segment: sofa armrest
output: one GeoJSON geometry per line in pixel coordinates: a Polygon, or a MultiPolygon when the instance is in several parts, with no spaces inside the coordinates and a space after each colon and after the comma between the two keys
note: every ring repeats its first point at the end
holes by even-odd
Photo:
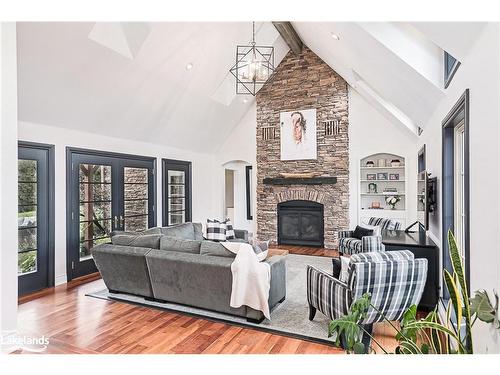
{"type": "Polygon", "coordinates": [[[312,266],[308,265],[307,268],[307,299],[309,304],[327,316],[331,319],[337,319],[347,314],[351,301],[351,293],[348,287],[348,285],[335,278],[327,273],[312,266]]]}
{"type": "Polygon", "coordinates": [[[352,238],[354,231],[350,230],[342,230],[338,232],[338,238],[352,238]]]}
{"type": "Polygon", "coordinates": [[[272,309],[278,303],[286,298],[286,256],[280,255],[275,255],[271,257],[264,261],[270,265],[271,279],[271,283],[268,300],[270,309],[272,309]]]}
{"type": "Polygon", "coordinates": [[[152,250],[148,248],[107,244],[100,244],[91,249],[92,256],[105,284],[109,290],[148,297],[153,297],[152,288],[145,256],[152,250]]]}
{"type": "Polygon", "coordinates": [[[249,235],[247,230],[234,229],[235,237],[236,239],[240,239],[246,241],[244,242],[248,242],[249,238],[249,235]]]}
{"type": "Polygon", "coordinates": [[[362,252],[364,252],[385,251],[385,246],[382,242],[382,237],[380,236],[363,236],[361,240],[362,248],[362,252]]]}

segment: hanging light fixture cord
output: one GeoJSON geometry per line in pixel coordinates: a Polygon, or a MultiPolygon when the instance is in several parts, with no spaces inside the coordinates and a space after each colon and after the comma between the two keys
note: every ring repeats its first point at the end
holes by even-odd
{"type": "Polygon", "coordinates": [[[252,45],[253,45],[257,44],[255,42],[255,21],[252,22],[253,27],[253,31],[252,36],[253,34],[252,41],[252,45]]]}

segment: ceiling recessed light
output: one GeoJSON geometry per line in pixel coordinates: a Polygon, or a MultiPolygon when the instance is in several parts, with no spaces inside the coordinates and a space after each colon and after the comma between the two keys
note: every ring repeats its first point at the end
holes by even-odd
{"type": "Polygon", "coordinates": [[[247,103],[248,101],[247,97],[246,99],[245,97],[243,100],[243,103],[247,103]]]}
{"type": "Polygon", "coordinates": [[[192,63],[188,63],[185,68],[187,69],[185,70],[189,70],[188,71],[192,69],[193,68],[193,64],[192,63]]]}
{"type": "Polygon", "coordinates": [[[335,32],[331,32],[331,37],[336,40],[340,40],[340,36],[339,35],[334,33],[335,32]]]}

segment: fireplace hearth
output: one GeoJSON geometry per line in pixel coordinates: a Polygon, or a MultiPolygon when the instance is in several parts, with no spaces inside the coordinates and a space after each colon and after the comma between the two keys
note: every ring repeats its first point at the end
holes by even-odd
{"type": "Polygon", "coordinates": [[[324,209],[323,204],[311,201],[294,200],[283,202],[278,204],[278,244],[324,247],[324,209]]]}

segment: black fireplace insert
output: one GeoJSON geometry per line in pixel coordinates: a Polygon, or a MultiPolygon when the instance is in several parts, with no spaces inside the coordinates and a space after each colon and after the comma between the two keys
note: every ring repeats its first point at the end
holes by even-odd
{"type": "Polygon", "coordinates": [[[324,247],[324,208],[322,204],[313,201],[295,200],[283,202],[278,204],[278,244],[324,247]]]}

